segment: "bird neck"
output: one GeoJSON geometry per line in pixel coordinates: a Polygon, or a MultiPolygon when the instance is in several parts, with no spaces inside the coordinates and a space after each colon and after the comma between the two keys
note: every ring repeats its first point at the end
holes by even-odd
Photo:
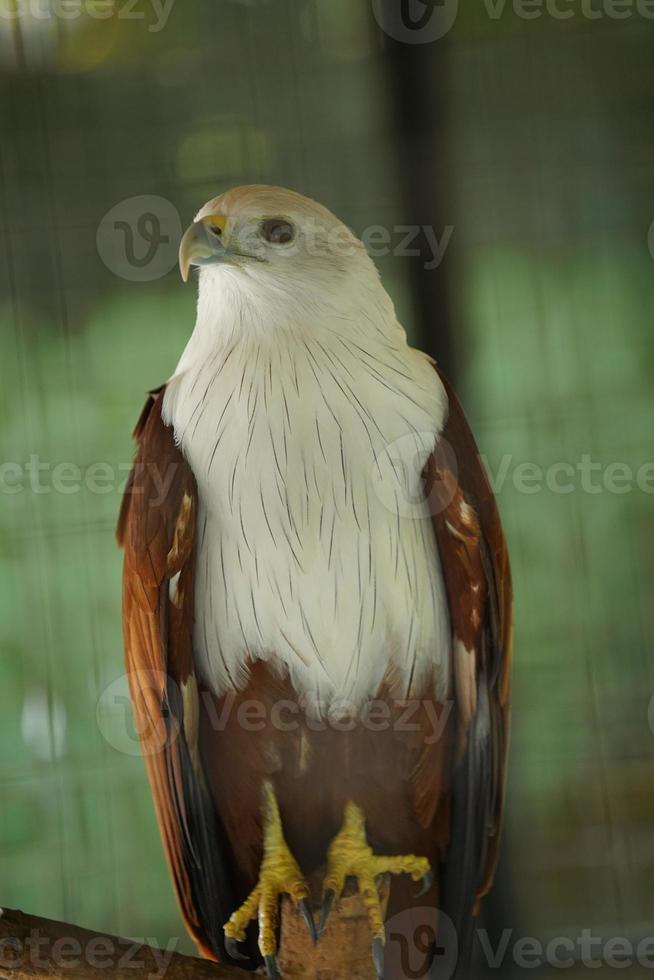
{"type": "Polygon", "coordinates": [[[208,359],[216,360],[236,344],[264,350],[281,342],[285,344],[334,335],[355,339],[365,347],[382,345],[397,349],[406,345],[406,334],[397,320],[392,301],[377,279],[363,282],[356,291],[347,287],[336,289],[332,283],[316,282],[311,285],[282,283],[278,285],[259,282],[255,276],[245,276],[241,271],[225,268],[211,275],[201,274],[195,327],[177,368],[176,374],[205,365],[208,359]]]}

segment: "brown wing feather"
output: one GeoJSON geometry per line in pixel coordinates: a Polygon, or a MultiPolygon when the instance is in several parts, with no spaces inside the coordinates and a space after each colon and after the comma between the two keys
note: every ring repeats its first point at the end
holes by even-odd
{"type": "Polygon", "coordinates": [[[163,388],[151,393],[134,432],[139,447],[122,503],[117,532],[118,541],[124,549],[123,616],[125,654],[134,712],[165,850],[185,923],[205,956],[224,958],[222,926],[234,908],[227,858],[221,845],[221,829],[205,782],[198,751],[199,703],[192,653],[194,560],[198,494],[193,473],[175,444],[172,431],[161,419],[163,388]]]}
{"type": "Polygon", "coordinates": [[[503,808],[509,722],[512,590],[508,554],[496,502],[465,415],[448,381],[439,373],[448,397],[449,409],[445,428],[427,465],[426,481],[442,565],[452,625],[455,692],[458,728],[451,794],[452,819],[449,850],[443,871],[443,908],[454,920],[462,944],[470,940],[473,917],[477,914],[480,900],[490,889],[496,869],[503,808]]]}

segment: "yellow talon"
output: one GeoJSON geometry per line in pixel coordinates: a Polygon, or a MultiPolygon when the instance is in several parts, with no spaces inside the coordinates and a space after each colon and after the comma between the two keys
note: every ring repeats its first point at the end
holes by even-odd
{"type": "Polygon", "coordinates": [[[348,802],[345,807],[343,826],[330,845],[327,857],[327,871],[323,884],[323,916],[320,923],[323,928],[333,898],[341,895],[347,877],[357,878],[359,892],[368,914],[374,940],[385,941],[384,926],[382,909],[375,878],[383,874],[408,874],[416,881],[429,879],[430,865],[426,858],[412,855],[396,856],[379,856],[374,854],[366,838],[364,813],[354,803],[348,802]]]}
{"type": "Polygon", "coordinates": [[[278,924],[279,900],[283,894],[288,894],[301,909],[311,933],[315,929],[308,904],[309,890],[298,865],[285,840],[279,808],[271,785],[265,782],[263,792],[263,856],[258,883],[241,907],[233,913],[224,928],[225,938],[238,942],[245,941],[248,924],[257,917],[259,925],[259,949],[267,964],[276,954],[276,929],[278,924]]]}

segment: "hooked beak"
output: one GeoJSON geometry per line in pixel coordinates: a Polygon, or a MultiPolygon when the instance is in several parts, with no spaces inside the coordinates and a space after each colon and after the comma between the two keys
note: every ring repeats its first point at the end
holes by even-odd
{"type": "Polygon", "coordinates": [[[180,270],[183,281],[187,282],[191,266],[202,266],[216,263],[224,260],[230,254],[221,239],[224,234],[226,219],[221,215],[205,217],[193,223],[186,231],[181,240],[179,251],[179,262],[180,270]]]}

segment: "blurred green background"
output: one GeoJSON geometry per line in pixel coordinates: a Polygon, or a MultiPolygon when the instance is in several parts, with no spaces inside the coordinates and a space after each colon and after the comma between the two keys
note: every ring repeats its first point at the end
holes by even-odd
{"type": "Polygon", "coordinates": [[[514,727],[506,840],[499,882],[484,914],[494,936],[505,927],[543,941],[592,929],[597,936],[641,940],[654,932],[654,733],[652,633],[654,451],[652,445],[654,144],[651,127],[654,23],[634,6],[624,18],[607,13],[607,3],[560,4],[574,16],[522,17],[511,4],[461,7],[448,33],[430,43],[399,40],[380,27],[382,0],[176,0],[164,13],[158,3],[90,0],[64,8],[53,0],[0,0],[0,328],[2,332],[0,547],[0,903],[96,928],[191,947],[180,926],[143,771],[125,715],[120,626],[120,558],[113,529],[132,448],[130,434],[145,392],[170,374],[194,322],[194,289],[182,287],[174,262],[178,234],[204,200],[235,184],[264,181],[294,187],[328,205],[359,233],[382,225],[396,246],[411,222],[451,231],[442,263],[426,270],[432,254],[380,256],[377,263],[411,338],[441,359],[460,391],[497,487],[513,560],[516,600],[514,727]],[[572,480],[556,464],[572,465],[572,480]]]}

